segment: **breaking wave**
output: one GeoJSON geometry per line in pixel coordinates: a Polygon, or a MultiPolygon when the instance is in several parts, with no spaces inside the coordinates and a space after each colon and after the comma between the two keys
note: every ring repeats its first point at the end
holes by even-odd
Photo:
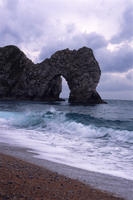
{"type": "Polygon", "coordinates": [[[89,107],[87,111],[85,107],[70,107],[66,104],[61,107],[57,105],[36,104],[32,105],[27,103],[28,104],[18,104],[13,107],[13,105],[6,105],[5,110],[3,103],[0,113],[0,126],[1,130],[0,137],[0,141],[32,149],[34,152],[38,153],[38,157],[73,166],[89,170],[97,171],[115,175],[130,179],[133,179],[131,175],[133,170],[132,159],[133,161],[133,119],[129,113],[125,118],[121,117],[122,110],[120,110],[120,115],[117,119],[113,114],[109,117],[101,113],[102,107],[97,107],[101,109],[101,111],[96,113],[96,108],[89,107]]]}

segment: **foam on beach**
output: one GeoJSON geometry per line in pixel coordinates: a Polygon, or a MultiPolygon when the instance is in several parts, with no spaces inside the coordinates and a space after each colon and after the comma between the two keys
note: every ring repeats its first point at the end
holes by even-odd
{"type": "Polygon", "coordinates": [[[128,115],[121,115],[124,110],[118,110],[117,116],[113,111],[117,109],[112,102],[112,106],[108,105],[98,105],[94,107],[70,106],[66,103],[51,105],[48,104],[15,102],[17,103],[4,103],[0,105],[2,108],[0,114],[0,128],[1,126],[0,142],[4,142],[19,147],[30,148],[32,152],[36,153],[36,157],[48,160],[91,171],[99,172],[125,178],[128,179],[133,180],[132,172],[133,168],[132,161],[133,149],[132,145],[133,141],[133,135],[132,118],[129,111],[128,115]],[[110,112],[107,116],[107,111],[110,112]]]}

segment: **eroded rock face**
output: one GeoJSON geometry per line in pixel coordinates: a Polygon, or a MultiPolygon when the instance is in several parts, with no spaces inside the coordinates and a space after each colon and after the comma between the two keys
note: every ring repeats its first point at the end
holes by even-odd
{"type": "Polygon", "coordinates": [[[70,91],[69,102],[74,103],[83,103],[87,104],[98,103],[103,103],[103,101],[99,95],[96,91],[96,87],[99,81],[101,72],[98,64],[94,57],[92,50],[86,47],[82,48],[78,50],[79,51],[66,49],[61,51],[57,51],[56,53],[52,55],[50,59],[46,59],[41,63],[35,64],[25,56],[26,55],[15,46],[7,46],[0,49],[0,98],[19,99],[42,100],[54,101],[59,100],[59,96],[62,88],[62,84],[61,75],[65,78],[68,84],[70,91]]]}

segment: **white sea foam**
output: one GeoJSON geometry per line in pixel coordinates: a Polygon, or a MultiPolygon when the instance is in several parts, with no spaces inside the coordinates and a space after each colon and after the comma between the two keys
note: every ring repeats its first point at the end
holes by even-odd
{"type": "Polygon", "coordinates": [[[70,120],[66,117],[65,112],[59,111],[52,107],[44,111],[39,111],[31,112],[33,111],[15,112],[0,112],[0,141],[9,143],[13,145],[30,148],[34,152],[38,153],[37,157],[46,159],[57,162],[62,163],[81,168],[88,170],[97,171],[114,175],[119,176],[133,180],[132,172],[133,170],[132,159],[133,161],[133,148],[131,144],[133,143],[133,132],[126,130],[119,130],[111,128],[103,127],[98,127],[93,124],[89,125],[78,122],[74,120],[70,120]]]}

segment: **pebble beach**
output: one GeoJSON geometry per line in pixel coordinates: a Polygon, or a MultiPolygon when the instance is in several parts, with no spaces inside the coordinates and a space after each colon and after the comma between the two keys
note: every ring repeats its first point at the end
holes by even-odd
{"type": "Polygon", "coordinates": [[[42,167],[29,163],[17,158],[0,153],[0,158],[0,200],[121,200],[123,198],[115,197],[111,194],[103,192],[99,190],[94,189],[88,185],[87,185],[76,180],[74,180],[58,174],[58,173],[50,171],[42,167]]]}

